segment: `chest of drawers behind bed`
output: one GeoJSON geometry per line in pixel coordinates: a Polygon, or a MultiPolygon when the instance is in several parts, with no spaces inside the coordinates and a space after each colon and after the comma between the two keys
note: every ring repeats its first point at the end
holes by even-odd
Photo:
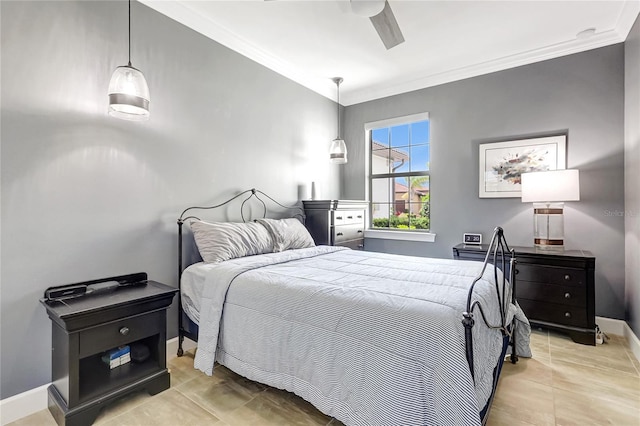
{"type": "Polygon", "coordinates": [[[365,213],[367,206],[366,201],[348,200],[303,200],[306,218],[305,224],[317,245],[330,245],[345,246],[354,249],[362,250],[364,246],[365,213]]]}

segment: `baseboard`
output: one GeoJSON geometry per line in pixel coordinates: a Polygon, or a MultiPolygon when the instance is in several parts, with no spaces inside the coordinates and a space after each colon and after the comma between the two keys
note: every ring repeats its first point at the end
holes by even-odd
{"type": "Polygon", "coordinates": [[[47,390],[49,383],[41,386],[13,396],[0,401],[0,421],[1,425],[5,425],[14,421],[32,414],[36,412],[47,408],[48,401],[47,390]]]}
{"type": "Polygon", "coordinates": [[[624,320],[614,319],[603,317],[596,317],[596,323],[600,329],[602,331],[607,334],[612,334],[620,336],[625,336],[625,327],[629,327],[624,320]]]}
{"type": "MultiPolygon", "coordinates": [[[[166,352],[167,356],[167,362],[176,357],[177,356],[178,342],[178,337],[176,337],[171,339],[167,340],[166,352]]],[[[185,338],[183,342],[183,349],[185,352],[189,350],[193,349],[198,345],[189,339],[185,338]]]]}
{"type": "Polygon", "coordinates": [[[640,363],[640,340],[626,322],[622,320],[602,317],[596,317],[596,323],[604,333],[622,336],[626,338],[630,346],[632,352],[636,358],[640,363]]]}
{"type": "MultiPolygon", "coordinates": [[[[0,401],[0,425],[3,426],[27,416],[47,408],[48,404],[48,399],[47,390],[49,383],[41,386],[13,396],[0,401]]],[[[167,340],[166,347],[167,362],[176,357],[178,346],[178,337],[167,340]]],[[[183,343],[183,350],[187,351],[196,347],[196,343],[186,338],[183,343]]]]}
{"type": "Polygon", "coordinates": [[[625,323],[626,328],[625,329],[625,333],[624,335],[629,343],[631,351],[640,363],[640,340],[630,327],[625,323]]]}

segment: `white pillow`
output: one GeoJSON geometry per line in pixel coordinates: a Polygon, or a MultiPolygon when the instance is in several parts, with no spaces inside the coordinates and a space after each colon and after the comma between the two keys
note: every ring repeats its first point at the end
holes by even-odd
{"type": "Polygon", "coordinates": [[[278,252],[293,249],[307,248],[316,246],[313,239],[304,225],[297,218],[277,219],[257,219],[256,221],[264,226],[270,233],[274,242],[274,252],[278,252]]]}
{"type": "Polygon", "coordinates": [[[246,223],[227,223],[221,222],[211,223],[195,220],[189,223],[197,246],[204,263],[216,263],[235,258],[266,253],[274,252],[274,241],[269,231],[262,225],[254,222],[246,223]]]}

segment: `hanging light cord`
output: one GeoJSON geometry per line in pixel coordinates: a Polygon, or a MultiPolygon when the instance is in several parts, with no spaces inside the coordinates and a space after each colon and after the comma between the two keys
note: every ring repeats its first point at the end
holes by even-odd
{"type": "Polygon", "coordinates": [[[131,67],[131,59],[130,61],[131,53],[131,0],[129,0],[128,3],[128,9],[129,7],[128,14],[128,62],[128,66],[131,67]]]}
{"type": "Polygon", "coordinates": [[[340,84],[340,79],[336,80],[337,88],[337,116],[338,120],[337,137],[336,139],[340,139],[340,113],[339,109],[340,105],[339,101],[340,89],[339,90],[340,84]]]}

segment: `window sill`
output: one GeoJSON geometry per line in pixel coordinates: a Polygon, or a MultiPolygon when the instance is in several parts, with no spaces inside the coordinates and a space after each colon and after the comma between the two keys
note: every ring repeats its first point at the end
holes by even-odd
{"type": "Polygon", "coordinates": [[[397,231],[377,229],[367,229],[364,234],[365,238],[387,239],[408,241],[429,242],[435,242],[436,234],[428,232],[404,231],[397,231]]]}

